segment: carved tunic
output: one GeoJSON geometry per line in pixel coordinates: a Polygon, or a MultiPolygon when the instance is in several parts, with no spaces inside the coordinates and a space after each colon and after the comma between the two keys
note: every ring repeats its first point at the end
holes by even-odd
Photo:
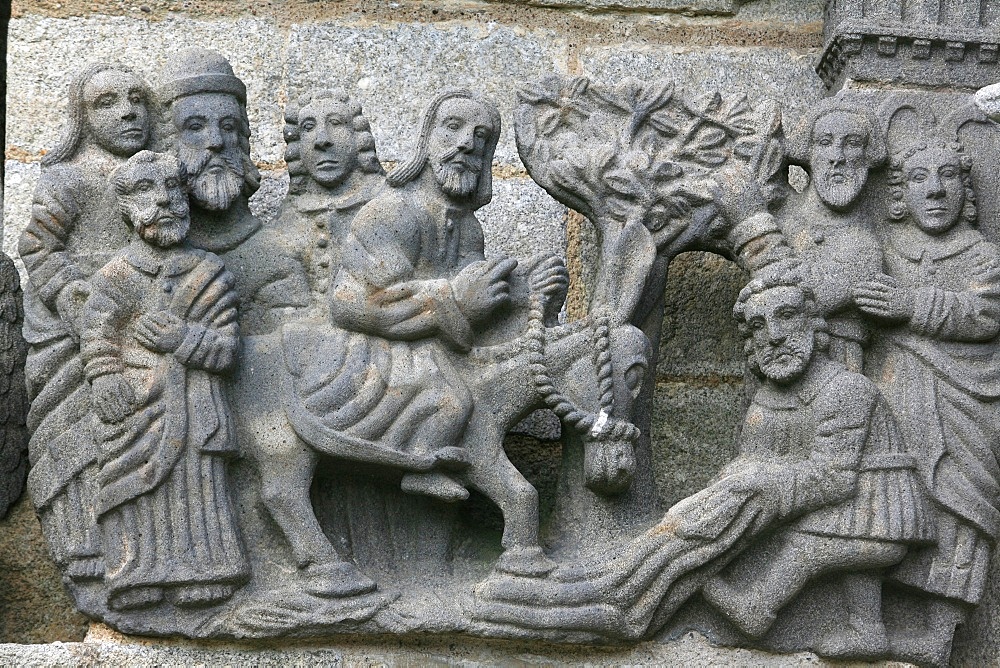
{"type": "Polygon", "coordinates": [[[470,350],[473,340],[473,327],[458,307],[449,281],[466,265],[484,258],[482,229],[472,212],[456,210],[437,217],[425,208],[412,191],[389,190],[361,209],[344,244],[342,264],[331,299],[334,324],[357,333],[349,337],[346,345],[357,348],[356,359],[366,359],[367,369],[331,384],[326,399],[329,413],[351,418],[340,423],[360,438],[380,438],[385,434],[401,448],[427,448],[427,444],[454,445],[463,430],[473,402],[453,365],[452,355],[470,350]]]}
{"type": "Polygon", "coordinates": [[[139,407],[120,425],[99,425],[103,440],[100,458],[98,513],[103,527],[110,595],[133,587],[212,583],[240,583],[249,575],[227,486],[226,460],[235,454],[234,429],[218,375],[234,367],[238,345],[234,280],[217,256],[193,249],[155,251],[136,240],[95,276],[92,294],[86,305],[82,333],[82,351],[89,380],[108,373],[122,373],[134,389],[139,407]],[[165,309],[187,322],[187,334],[174,354],[160,354],[142,347],[132,332],[137,317],[165,309]]]}
{"type": "Polygon", "coordinates": [[[872,382],[817,353],[805,376],[790,388],[779,390],[767,383],[758,390],[744,420],[740,441],[741,456],[725,468],[736,474],[749,462],[758,462],[778,471],[781,517],[804,515],[793,526],[796,530],[830,536],[901,541],[925,540],[929,532],[925,504],[912,457],[908,455],[886,405],[872,382]]]}
{"type": "MultiPolygon", "coordinates": [[[[61,563],[74,558],[97,558],[100,541],[90,534],[94,521],[90,511],[93,482],[88,478],[96,459],[96,447],[90,424],[90,386],[85,382],[78,344],[71,328],[79,328],[79,323],[66,323],[56,311],[56,298],[72,280],[86,280],[128,241],[128,230],[120,216],[105,174],[115,165],[109,164],[90,165],[86,170],[71,162],[45,168],[35,191],[31,220],[20,237],[19,252],[30,275],[25,287],[25,338],[31,346],[25,377],[32,402],[27,422],[32,433],[29,449],[32,466],[28,484],[34,505],[41,511],[54,556],[61,563]]],[[[89,566],[81,575],[100,575],[89,566]]]]}
{"type": "Polygon", "coordinates": [[[941,505],[938,546],[908,557],[898,571],[901,580],[932,592],[975,603],[982,595],[993,541],[1000,535],[1000,467],[997,450],[1000,439],[1000,365],[995,338],[1000,330],[1000,250],[974,230],[956,228],[941,238],[902,238],[903,230],[890,240],[885,254],[889,272],[903,285],[915,290],[915,311],[909,322],[886,331],[873,348],[871,372],[892,407],[932,497],[941,505]]]}
{"type": "Polygon", "coordinates": [[[384,179],[380,174],[373,174],[356,190],[336,196],[310,193],[288,196],[283,203],[275,223],[277,232],[304,268],[312,297],[311,314],[323,320],[329,320],[329,293],[340,266],[341,249],[353,221],[360,208],[369,202],[383,185],[384,179]]]}
{"type": "Polygon", "coordinates": [[[881,273],[883,260],[879,240],[861,221],[847,215],[840,215],[830,211],[818,201],[818,197],[810,191],[811,195],[797,207],[791,203],[788,208],[794,212],[782,221],[782,229],[795,254],[809,264],[813,275],[813,284],[817,303],[826,321],[831,338],[830,357],[845,364],[850,370],[860,373],[863,367],[863,349],[867,346],[871,328],[853,304],[851,290],[861,282],[873,280],[881,273]]]}

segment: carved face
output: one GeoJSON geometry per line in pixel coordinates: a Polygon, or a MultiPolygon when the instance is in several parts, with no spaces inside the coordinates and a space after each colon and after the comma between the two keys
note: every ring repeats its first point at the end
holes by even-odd
{"type": "Polygon", "coordinates": [[[916,225],[928,235],[937,235],[946,232],[954,227],[960,218],[965,204],[965,190],[959,157],[955,152],[942,148],[932,148],[919,152],[905,162],[903,171],[905,184],[904,199],[916,225]]]}
{"type": "Polygon", "coordinates": [[[192,198],[199,207],[212,211],[227,210],[243,192],[245,171],[244,164],[249,158],[242,141],[242,111],[237,99],[228,94],[204,93],[183,97],[173,102],[171,110],[173,123],[178,132],[177,155],[185,170],[192,198]]]}
{"type": "Polygon", "coordinates": [[[819,117],[813,128],[810,156],[810,165],[814,187],[821,200],[827,205],[835,209],[847,207],[857,199],[867,181],[869,166],[866,155],[869,138],[869,128],[862,117],[847,112],[835,111],[819,117]]]}
{"type": "Polygon", "coordinates": [[[129,157],[144,147],[149,139],[149,118],[146,95],[142,85],[132,74],[118,70],[104,70],[91,77],[83,87],[82,101],[85,111],[85,128],[90,138],[101,147],[115,155],[129,157]]]}
{"type": "Polygon", "coordinates": [[[342,102],[329,99],[319,99],[305,106],[299,111],[300,149],[302,163],[314,181],[329,189],[338,186],[350,175],[357,165],[357,147],[352,123],[354,118],[351,109],[342,102]]]}
{"type": "Polygon", "coordinates": [[[784,384],[792,382],[802,376],[809,364],[813,353],[815,333],[805,306],[805,298],[801,289],[794,287],[775,287],[753,295],[746,302],[744,312],[752,340],[753,358],[750,363],[759,369],[761,374],[775,383],[784,384]]]}
{"type": "Polygon", "coordinates": [[[134,167],[129,177],[129,194],[121,196],[125,213],[142,239],[153,245],[164,248],[178,244],[186,238],[190,224],[188,198],[178,173],[159,163],[143,163],[134,167]]]}
{"type": "Polygon", "coordinates": [[[482,170],[491,166],[482,164],[486,148],[495,130],[487,110],[478,102],[462,98],[451,98],[442,103],[435,117],[428,143],[428,160],[438,183],[446,194],[456,197],[466,197],[472,195],[478,186],[479,176],[482,170]]]}

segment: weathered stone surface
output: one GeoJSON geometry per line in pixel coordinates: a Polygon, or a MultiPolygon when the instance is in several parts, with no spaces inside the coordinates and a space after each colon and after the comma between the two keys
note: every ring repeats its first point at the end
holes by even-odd
{"type": "Polygon", "coordinates": [[[745,364],[741,349],[742,342],[731,314],[731,307],[747,279],[747,274],[733,263],[717,255],[697,252],[680,255],[670,266],[665,293],[666,304],[657,370],[658,378],[672,382],[684,382],[690,379],[695,383],[711,382],[715,379],[742,376],[745,364]]]}
{"type": "Polygon", "coordinates": [[[182,665],[234,665],[247,663],[268,668],[291,665],[362,667],[372,665],[474,666],[488,664],[516,662],[525,665],[570,664],[589,667],[613,664],[635,665],[680,664],[697,668],[731,664],[755,667],[774,666],[784,668],[831,665],[808,653],[786,656],[751,650],[735,650],[715,648],[702,636],[692,632],[671,645],[648,643],[627,650],[603,649],[544,648],[514,643],[493,643],[464,639],[460,642],[448,641],[406,642],[387,640],[373,646],[352,642],[333,648],[291,649],[255,649],[237,645],[223,645],[204,647],[165,647],[152,643],[130,644],[130,640],[101,640],[106,632],[94,633],[95,639],[82,643],[59,643],[42,646],[0,644],[0,661],[7,664],[36,668],[67,666],[127,665],[145,668],[167,664],[182,665]]]}
{"type": "Polygon", "coordinates": [[[587,47],[582,50],[580,58],[583,73],[597,81],[618,81],[630,76],[640,76],[644,79],[662,78],[672,80],[692,94],[717,92],[727,95],[746,95],[753,103],[768,99],[781,101],[785,126],[793,125],[804,107],[821,97],[824,91],[822,83],[813,69],[815,53],[773,48],[681,48],[634,44],[610,47],[587,47]]]}
{"type": "Polygon", "coordinates": [[[548,30],[517,30],[491,23],[471,25],[400,24],[374,25],[309,24],[293,26],[288,37],[287,88],[291,96],[319,88],[344,87],[359,100],[372,124],[381,159],[395,161],[403,159],[410,152],[409,129],[414,127],[430,91],[459,87],[472,87],[496,100],[505,122],[495,160],[503,165],[518,165],[510,119],[516,100],[514,83],[538,78],[547,72],[565,70],[567,55],[567,40],[548,30]]]}
{"type": "Polygon", "coordinates": [[[481,210],[481,221],[486,239],[487,254],[505,254],[512,257],[526,258],[541,252],[564,254],[566,246],[566,235],[565,230],[566,208],[554,200],[529,178],[498,179],[495,182],[493,201],[481,210]]]}
{"type": "Polygon", "coordinates": [[[70,77],[78,69],[89,63],[118,61],[132,65],[150,82],[155,82],[160,69],[170,55],[185,46],[212,44],[228,54],[239,76],[245,79],[249,95],[248,113],[253,134],[253,159],[268,162],[280,162],[284,146],[281,136],[281,120],[284,85],[281,54],[284,48],[284,39],[273,22],[244,17],[232,22],[192,20],[180,17],[152,23],[138,19],[111,17],[53,19],[30,15],[11,22],[8,49],[9,62],[17,65],[8,69],[8,91],[17,91],[19,103],[10,107],[6,122],[6,145],[35,156],[55,145],[66,113],[65,96],[70,77]]]}
{"type": "Polygon", "coordinates": [[[658,382],[654,402],[657,419],[653,424],[651,437],[657,489],[661,507],[666,508],[704,488],[736,454],[735,439],[740,419],[740,411],[733,409],[746,403],[742,376],[710,376],[706,377],[688,377],[658,382]]]}
{"type": "Polygon", "coordinates": [[[6,641],[20,643],[40,643],[81,641],[87,632],[88,619],[77,611],[72,600],[66,591],[42,534],[36,514],[28,497],[24,495],[21,500],[0,523],[0,565],[2,569],[3,593],[0,597],[0,631],[6,641]]]}
{"type": "Polygon", "coordinates": [[[739,5],[739,0],[522,0],[529,4],[551,7],[592,10],[620,9],[634,11],[668,11],[692,14],[731,15],[735,14],[739,5]]]}

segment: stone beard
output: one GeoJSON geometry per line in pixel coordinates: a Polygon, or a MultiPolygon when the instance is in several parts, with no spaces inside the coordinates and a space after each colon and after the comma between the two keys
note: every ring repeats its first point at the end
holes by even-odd
{"type": "Polygon", "coordinates": [[[451,196],[467,197],[475,192],[483,166],[483,161],[481,157],[464,153],[461,148],[455,147],[447,152],[437,159],[431,159],[431,166],[437,182],[445,193],[451,196]]]}
{"type": "Polygon", "coordinates": [[[191,195],[200,207],[212,211],[224,211],[229,209],[244,190],[246,173],[244,162],[249,159],[240,152],[232,151],[214,152],[210,150],[189,146],[183,141],[178,141],[177,154],[184,168],[186,182],[191,195]]]}

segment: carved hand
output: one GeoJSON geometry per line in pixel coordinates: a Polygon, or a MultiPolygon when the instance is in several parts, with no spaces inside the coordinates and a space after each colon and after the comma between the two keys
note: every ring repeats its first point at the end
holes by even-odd
{"type": "Polygon", "coordinates": [[[165,311],[142,315],[136,323],[135,334],[140,344],[153,351],[163,353],[172,353],[181,345],[187,332],[187,324],[177,316],[165,311]]]}
{"type": "Polygon", "coordinates": [[[912,317],[914,309],[914,295],[911,289],[901,287],[895,279],[890,276],[882,274],[875,280],[861,283],[852,292],[855,302],[860,310],[869,315],[887,320],[898,321],[908,320],[912,317]]]}
{"type": "Polygon", "coordinates": [[[508,279],[509,275],[517,265],[517,260],[508,258],[494,258],[489,260],[475,262],[465,267],[452,281],[452,290],[459,308],[469,321],[476,322],[483,320],[498,307],[509,301],[509,290],[508,279]]]}
{"type": "Polygon", "coordinates": [[[97,415],[104,423],[118,423],[122,421],[136,409],[137,401],[133,388],[121,374],[113,373],[97,377],[92,382],[92,393],[91,400],[92,406],[97,415]]]}
{"type": "Polygon", "coordinates": [[[736,224],[756,214],[768,212],[768,199],[761,185],[753,175],[736,160],[715,177],[712,192],[716,207],[721,214],[732,224],[736,224]]]}
{"type": "Polygon", "coordinates": [[[90,285],[83,280],[76,280],[69,283],[61,290],[56,299],[55,308],[60,318],[70,329],[72,335],[75,339],[79,338],[80,322],[84,305],[90,294],[90,285]]]}
{"type": "Polygon", "coordinates": [[[541,262],[533,269],[530,278],[530,284],[532,291],[536,291],[548,296],[560,295],[568,289],[569,281],[568,271],[562,259],[556,255],[552,255],[541,262]]]}

